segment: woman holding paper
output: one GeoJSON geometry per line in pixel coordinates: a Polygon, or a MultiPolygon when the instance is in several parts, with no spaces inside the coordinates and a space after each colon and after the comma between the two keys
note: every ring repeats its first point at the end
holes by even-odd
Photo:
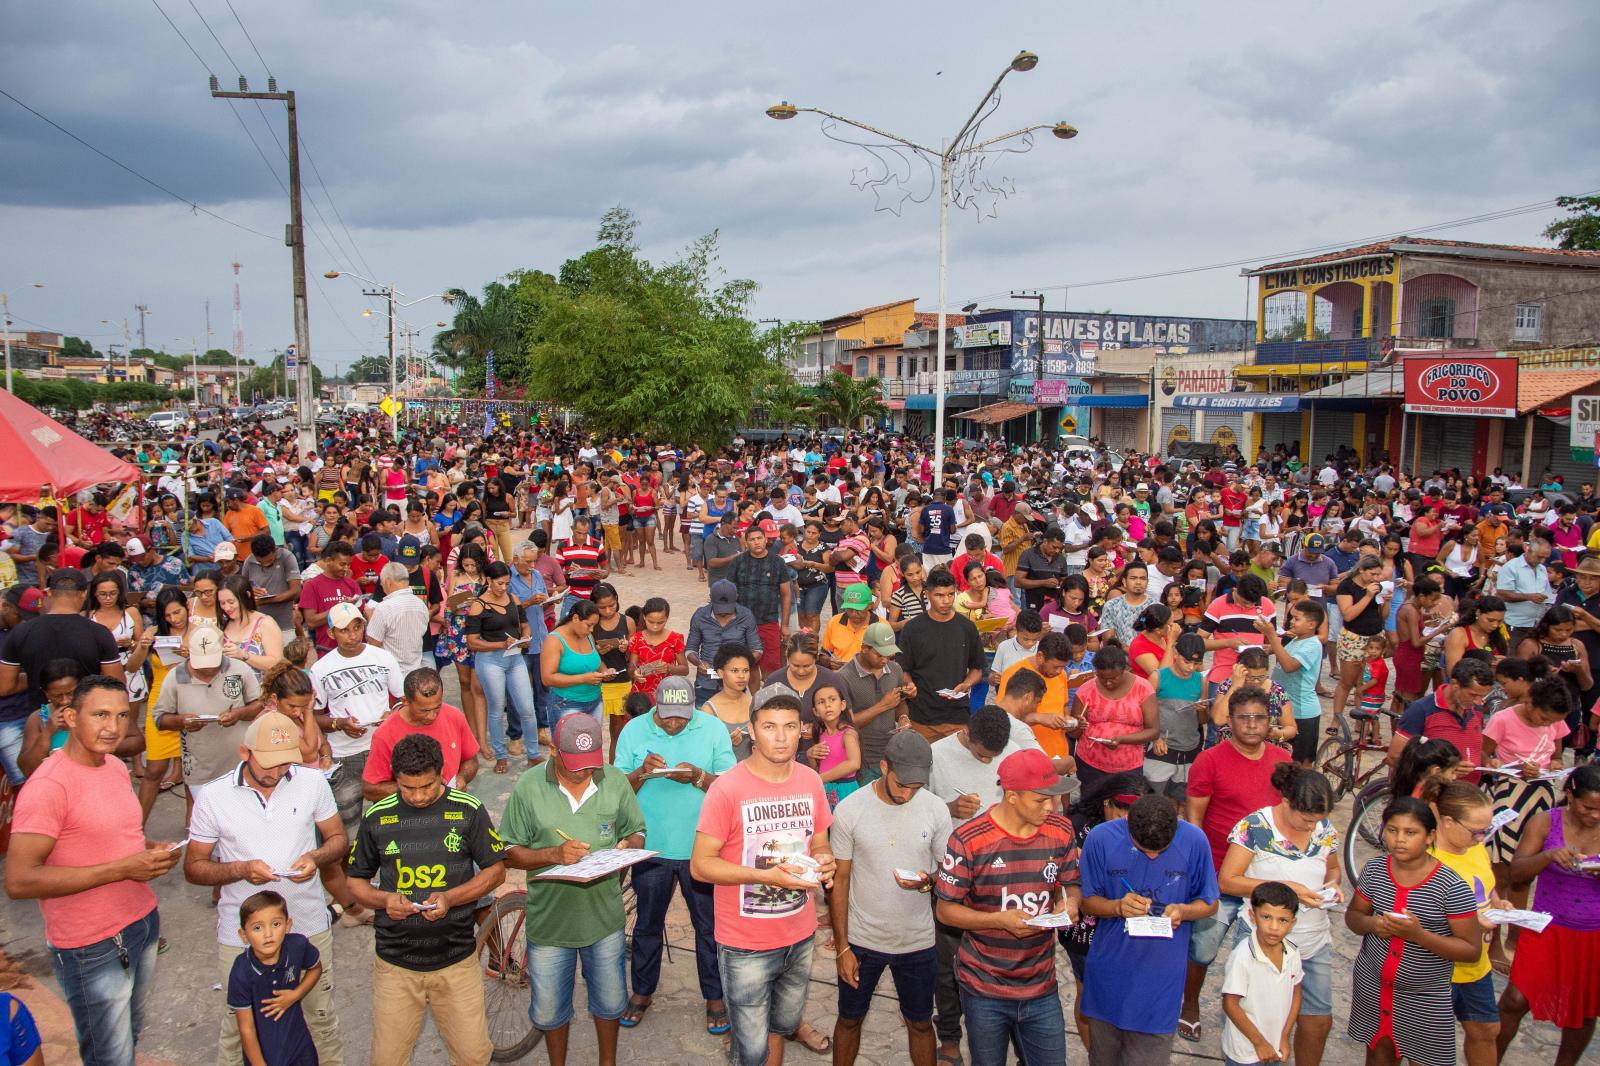
{"type": "Polygon", "coordinates": [[[510,568],[503,562],[492,562],[484,569],[486,588],[468,605],[466,623],[466,644],[474,655],[475,669],[483,689],[487,705],[490,745],[495,758],[494,773],[505,774],[509,764],[505,716],[507,697],[522,721],[529,767],[541,761],[538,751],[538,731],[532,685],[523,657],[530,637],[529,624],[519,603],[509,594],[510,568]]]}
{"type": "Polygon", "coordinates": [[[1507,987],[1500,1000],[1500,1031],[1496,1049],[1503,1056],[1530,1009],[1536,1019],[1551,1022],[1563,1031],[1554,1066],[1574,1066],[1582,1060],[1600,1015],[1600,766],[1590,764],[1575,768],[1568,777],[1561,806],[1531,818],[1510,868],[1514,879],[1538,882],[1534,901],[1535,909],[1552,916],[1544,931],[1523,930],[1507,987]]]}

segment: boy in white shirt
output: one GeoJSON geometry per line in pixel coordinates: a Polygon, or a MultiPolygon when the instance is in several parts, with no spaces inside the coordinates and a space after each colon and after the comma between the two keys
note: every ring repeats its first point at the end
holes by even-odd
{"type": "Polygon", "coordinates": [[[1280,881],[1259,882],[1250,895],[1252,934],[1234,947],[1228,959],[1222,990],[1224,1021],[1221,1049],[1227,1063],[1245,1064],[1288,1061],[1290,1057],[1290,1035],[1300,1010],[1302,970],[1300,954],[1286,939],[1295,922],[1300,900],[1294,890],[1280,881]]]}

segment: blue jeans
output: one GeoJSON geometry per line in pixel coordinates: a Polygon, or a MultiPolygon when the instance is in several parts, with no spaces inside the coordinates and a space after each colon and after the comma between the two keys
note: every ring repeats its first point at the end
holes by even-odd
{"type": "Polygon", "coordinates": [[[542,681],[540,653],[536,650],[524,657],[532,688],[537,721],[540,728],[548,728],[552,723],[549,714],[550,690],[542,681]]]}
{"type": "Polygon", "coordinates": [[[568,714],[582,713],[594,716],[598,719],[600,715],[601,700],[597,699],[591,701],[571,699],[565,696],[552,694],[549,703],[549,718],[553,726],[568,714]]]}
{"type": "Polygon", "coordinates": [[[55,973],[72,1013],[83,1066],[134,1066],[137,1037],[143,1024],[147,999],[154,976],[159,938],[159,912],[153,909],[150,914],[128,925],[112,937],[87,946],[68,949],[49,948],[55,973]]]}
{"type": "Polygon", "coordinates": [[[731,1025],[728,1059],[737,1066],[765,1066],[768,1060],[768,1033],[791,1036],[799,1029],[809,980],[813,940],[810,936],[794,945],[768,950],[748,950],[719,945],[718,958],[731,1025]]]}
{"type": "Polygon", "coordinates": [[[1059,998],[1055,990],[1031,999],[1002,999],[976,994],[962,986],[959,994],[966,1023],[968,1047],[973,1066],[1004,1066],[1014,1037],[1022,1059],[1028,1063],[1049,1064],[1066,1063],[1064,1021],[1059,998]]]}
{"type": "Polygon", "coordinates": [[[658,987],[664,939],[664,922],[676,887],[684,898],[695,936],[695,952],[701,997],[707,1001],[723,999],[723,989],[717,965],[717,949],[714,940],[713,890],[711,885],[694,880],[689,873],[689,860],[655,859],[635,864],[632,875],[637,904],[631,952],[631,975],[634,994],[651,997],[658,987]]]}
{"type": "Polygon", "coordinates": [[[525,750],[530,760],[538,754],[537,727],[532,686],[523,655],[501,649],[475,654],[475,670],[485,692],[491,746],[496,761],[508,758],[506,734],[506,707],[508,697],[520,721],[525,739],[525,750]]]}
{"type": "Polygon", "coordinates": [[[1218,954],[1226,934],[1239,915],[1244,901],[1239,897],[1222,894],[1219,898],[1218,910],[1213,916],[1200,920],[1192,930],[1188,953],[1189,961],[1198,965],[1209,967],[1218,954]]]}
{"type": "Polygon", "coordinates": [[[624,931],[618,930],[593,944],[579,948],[559,947],[529,944],[527,955],[531,989],[529,1015],[535,1027],[545,1031],[563,1028],[570,1023],[573,1011],[573,996],[577,966],[581,961],[590,1015],[603,1020],[618,1020],[625,1011],[628,998],[625,967],[626,944],[624,931]]]}
{"type": "Polygon", "coordinates": [[[885,969],[890,970],[902,1018],[912,1022],[928,1022],[934,1015],[934,988],[938,965],[937,948],[932,946],[920,951],[890,954],[853,944],[849,946],[858,963],[858,980],[855,988],[842,981],[838,982],[838,1016],[842,1019],[862,1019],[868,1014],[874,993],[885,969]]]}
{"type": "Polygon", "coordinates": [[[291,552],[300,568],[304,569],[309,564],[308,543],[307,534],[296,531],[284,531],[285,545],[291,552]]]}
{"type": "Polygon", "coordinates": [[[17,761],[24,742],[26,718],[0,723],[0,767],[14,788],[20,787],[25,780],[17,761]]]}

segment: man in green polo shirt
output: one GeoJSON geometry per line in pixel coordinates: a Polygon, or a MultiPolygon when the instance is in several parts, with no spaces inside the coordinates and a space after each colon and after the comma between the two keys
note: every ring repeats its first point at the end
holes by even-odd
{"type": "Polygon", "coordinates": [[[712,714],[695,710],[694,687],[686,678],[668,676],[657,685],[653,713],[632,719],[620,733],[614,759],[616,769],[625,773],[638,798],[647,823],[646,846],[660,854],[635,866],[632,875],[638,905],[631,949],[632,995],[620,1024],[629,1028],[641,1022],[658,987],[666,917],[676,887],[683,895],[693,925],[699,986],[706,1005],[706,1030],[716,1036],[727,1031],[730,1025],[717,963],[712,885],[692,879],[688,866],[704,795],[716,777],[736,764],[727,728],[712,714]]]}
{"type": "MultiPolygon", "coordinates": [[[[582,962],[589,1010],[595,1021],[600,1066],[615,1066],[620,1020],[627,1007],[625,919],[619,872],[584,883],[528,878],[525,936],[529,947],[530,1014],[536,1027],[543,1031],[552,1066],[565,1065],[577,962],[582,962]]],[[[592,851],[643,847],[645,821],[633,789],[622,772],[605,766],[600,724],[591,714],[575,713],[562,718],[555,728],[555,756],[521,775],[508,801],[502,827],[508,867],[526,870],[573,864],[592,851]]]]}

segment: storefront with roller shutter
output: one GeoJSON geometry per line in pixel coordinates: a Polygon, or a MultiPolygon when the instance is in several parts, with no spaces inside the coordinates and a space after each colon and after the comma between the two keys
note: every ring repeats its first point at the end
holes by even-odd
{"type": "Polygon", "coordinates": [[[1195,440],[1196,411],[1167,407],[1162,410],[1162,419],[1157,447],[1161,455],[1169,455],[1174,442],[1183,442],[1195,440]]]}
{"type": "MultiPolygon", "coordinates": [[[[1575,495],[1583,482],[1596,482],[1597,469],[1590,463],[1574,458],[1570,444],[1570,428],[1551,419],[1535,416],[1533,422],[1533,443],[1529,466],[1531,479],[1526,484],[1533,485],[1541,483],[1546,472],[1561,476],[1564,487],[1575,495]]],[[[1502,455],[1502,467],[1509,473],[1520,473],[1528,418],[1507,420],[1502,455]]]]}
{"type": "Polygon", "coordinates": [[[1281,443],[1289,451],[1297,443],[1302,442],[1302,420],[1300,413],[1267,413],[1261,417],[1261,429],[1262,439],[1255,444],[1259,448],[1263,447],[1270,451],[1281,443]]]}
{"type": "MultiPolygon", "coordinates": [[[[1432,416],[1412,416],[1411,430],[1419,436],[1410,454],[1416,456],[1416,473],[1426,475],[1436,470],[1458,470],[1466,474],[1473,471],[1479,419],[1468,417],[1432,416]]],[[[1509,443],[1511,427],[1514,423],[1507,421],[1507,439],[1509,443]]],[[[1519,433],[1518,456],[1521,448],[1519,433]]]]}
{"type": "Polygon", "coordinates": [[[1238,411],[1206,410],[1202,432],[1205,440],[1223,448],[1225,453],[1229,447],[1235,447],[1248,458],[1252,457],[1248,450],[1248,414],[1238,411]]]}
{"type": "Polygon", "coordinates": [[[1354,413],[1347,411],[1332,411],[1314,407],[1311,413],[1311,436],[1309,443],[1302,441],[1302,459],[1311,464],[1320,464],[1325,456],[1336,453],[1341,445],[1354,448],[1354,413]]]}

